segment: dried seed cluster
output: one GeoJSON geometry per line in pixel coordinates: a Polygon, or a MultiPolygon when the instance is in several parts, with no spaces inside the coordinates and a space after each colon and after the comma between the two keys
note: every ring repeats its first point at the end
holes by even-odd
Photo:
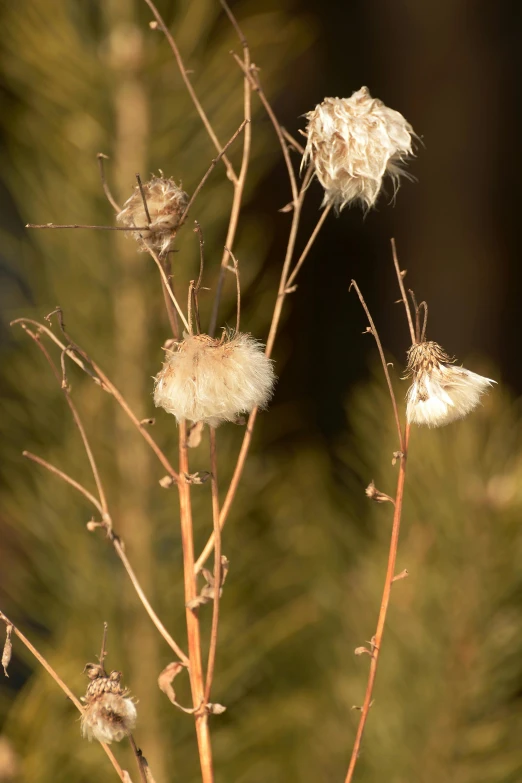
{"type": "Polygon", "coordinates": [[[84,699],[86,706],[81,719],[82,735],[90,740],[94,739],[109,744],[114,741],[118,742],[130,734],[136,725],[137,711],[134,703],[128,695],[128,690],[122,687],[120,683],[122,675],[117,671],[112,671],[108,676],[101,665],[89,664],[86,668],[90,681],[84,699]]]}
{"type": "Polygon", "coordinates": [[[179,421],[203,422],[215,427],[223,422],[236,420],[239,415],[248,413],[255,407],[265,407],[271,397],[275,380],[272,361],[265,356],[262,345],[248,334],[239,333],[225,334],[220,341],[203,334],[188,336],[169,351],[162,369],[155,379],[154,399],[156,406],[162,407],[179,421]]]}
{"type": "Polygon", "coordinates": [[[406,158],[412,155],[412,138],[414,134],[412,127],[399,112],[389,108],[380,100],[372,98],[367,87],[363,87],[347,99],[326,98],[310,112],[305,115],[308,121],[306,132],[307,142],[303,159],[303,165],[312,160],[316,175],[325,190],[324,205],[332,204],[337,210],[342,210],[346,205],[359,202],[365,209],[371,208],[375,203],[382,186],[383,179],[386,174],[391,177],[395,190],[398,189],[400,176],[405,174],[402,164],[406,158]]]}
{"type": "Polygon", "coordinates": [[[171,249],[180,219],[188,203],[188,196],[173,180],[162,177],[154,177],[143,185],[143,197],[139,186],[136,186],[132,195],[125,203],[122,210],[117,216],[117,221],[127,228],[138,227],[149,227],[145,230],[132,232],[132,236],[138,241],[142,240],[158,253],[163,255],[171,249]],[[145,198],[150,218],[150,224],[146,213],[143,198],[145,198]]]}
{"type": "Polygon", "coordinates": [[[409,422],[430,427],[443,426],[467,415],[477,406],[482,395],[495,381],[476,374],[462,367],[453,366],[451,359],[436,342],[426,341],[412,346],[408,353],[407,375],[414,379],[407,393],[407,418],[409,422]]]}

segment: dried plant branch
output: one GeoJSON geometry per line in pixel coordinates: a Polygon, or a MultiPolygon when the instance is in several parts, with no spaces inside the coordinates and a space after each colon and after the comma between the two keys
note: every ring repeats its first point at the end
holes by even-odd
{"type": "Polygon", "coordinates": [[[221,556],[221,540],[219,495],[217,469],[216,431],[214,427],[209,427],[210,447],[210,460],[213,522],[214,540],[214,589],[213,610],[211,631],[204,696],[204,704],[209,703],[214,673],[217,645],[219,618],[219,605],[222,579],[221,556]]]}
{"type": "Polygon", "coordinates": [[[362,294],[355,280],[351,280],[350,288],[354,288],[358,296],[365,313],[368,319],[370,326],[368,330],[373,336],[376,342],[389,391],[393,409],[394,416],[398,434],[400,447],[400,451],[404,453],[404,442],[400,420],[399,416],[397,403],[387,363],[379,336],[370,312],[362,294]]]}
{"type": "MultiPolygon", "coordinates": [[[[138,596],[148,614],[155,626],[167,643],[185,665],[188,665],[188,658],[168,632],[152,608],[125,554],[123,545],[119,537],[114,534],[112,520],[100,476],[86,432],[78,412],[72,400],[67,386],[62,384],[62,388],[76,425],[79,431],[91,468],[99,494],[99,501],[84,487],[62,471],[46,461],[28,452],[23,452],[24,456],[28,457],[59,477],[84,495],[98,510],[102,519],[102,526],[106,529],[107,535],[123,565],[138,596]]],[[[50,356],[38,338],[30,330],[26,330],[44,354],[57,380],[61,380],[56,367],[50,356]]]]}
{"type": "Polygon", "coordinates": [[[323,210],[319,219],[302,253],[290,275],[287,282],[287,289],[292,288],[296,278],[316,238],[333,206],[329,203],[323,210]]]}
{"type": "Polygon", "coordinates": [[[176,309],[181,321],[189,333],[190,331],[189,324],[183,313],[179,304],[178,303],[161,262],[157,255],[148,243],[144,241],[144,246],[153,259],[157,266],[163,282],[169,296],[176,309]]]}
{"type": "Polygon", "coordinates": [[[135,227],[127,227],[105,226],[81,224],[60,224],[49,223],[45,224],[26,224],[24,228],[39,229],[88,229],[95,230],[118,231],[134,232],[147,231],[149,226],[135,227]]]}
{"type": "Polygon", "coordinates": [[[63,322],[60,308],[56,312],[67,344],[65,344],[47,327],[34,319],[24,318],[15,319],[10,325],[19,324],[27,332],[27,324],[31,324],[37,327],[39,331],[46,334],[54,343],[101,387],[112,395],[153,451],[175,483],[178,478],[178,474],[151,435],[131,409],[123,396],[100,368],[88,355],[85,351],[72,341],[63,328],[63,322]],[[92,370],[89,369],[89,364],[92,370]]]}
{"type": "MultiPolygon", "coordinates": [[[[218,153],[222,150],[223,146],[219,141],[190,81],[180,53],[176,43],[157,8],[155,4],[152,0],[144,0],[154,15],[157,25],[163,33],[174,55],[182,78],[187,90],[208,134],[212,141],[218,153]]],[[[231,164],[226,155],[222,155],[222,159],[227,171],[227,175],[232,182],[236,181],[237,177],[231,164]]]]}
{"type": "MultiPolygon", "coordinates": [[[[234,192],[229,221],[216,289],[209,326],[208,332],[212,337],[215,332],[225,275],[231,250],[234,244],[247,174],[250,160],[252,134],[251,121],[252,117],[251,110],[251,86],[250,81],[245,74],[244,83],[244,120],[247,124],[245,130],[241,165],[239,175],[234,184],[234,192]]],[[[243,64],[247,71],[250,67],[250,53],[247,41],[234,15],[225,0],[220,0],[222,6],[237,33],[243,47],[243,64]]]]}
{"type": "Polygon", "coordinates": [[[136,761],[141,782],[144,783],[148,783],[148,778],[144,761],[143,756],[141,750],[137,746],[134,739],[133,734],[129,734],[129,741],[136,759],[136,761]]]}
{"type": "Polygon", "coordinates": [[[183,556],[187,632],[190,664],[189,671],[193,705],[195,709],[195,722],[203,783],[213,783],[214,778],[211,743],[208,722],[208,714],[205,708],[204,695],[205,688],[203,678],[200,626],[197,610],[193,610],[188,607],[197,595],[196,575],[194,571],[194,545],[190,485],[186,477],[190,476],[188,454],[187,431],[186,420],[179,423],[179,477],[178,485],[183,556]]]}
{"type": "MultiPolygon", "coordinates": [[[[75,706],[80,713],[83,713],[84,709],[81,703],[44,657],[4,613],[0,610],[0,620],[8,627],[10,626],[15,635],[29,651],[39,663],[47,672],[75,706]]],[[[120,766],[110,748],[104,743],[99,743],[102,747],[122,781],[126,780],[125,773],[120,766]]]]}
{"type": "Polygon", "coordinates": [[[401,300],[404,304],[412,345],[416,343],[416,339],[412,316],[403,281],[406,271],[400,269],[397,253],[395,240],[393,237],[391,241],[393,261],[401,294],[401,300]]]}
{"type": "Polygon", "coordinates": [[[347,774],[344,783],[351,783],[359,755],[363,735],[371,705],[385,625],[392,587],[395,577],[395,571],[403,502],[404,488],[406,473],[407,452],[411,425],[407,424],[404,435],[396,494],[392,529],[387,568],[376,632],[372,639],[370,668],[364,701],[362,706],[359,723],[347,774]]]}
{"type": "Polygon", "coordinates": [[[180,218],[179,225],[181,226],[186,218],[195,200],[215,167],[224,154],[250,122],[250,119],[244,119],[239,127],[216,157],[212,160],[210,165],[203,177],[193,192],[191,197],[180,218]]]}
{"type": "Polygon", "coordinates": [[[113,197],[109,187],[106,180],[105,173],[104,160],[109,160],[109,156],[102,153],[98,153],[97,156],[101,182],[105,195],[108,201],[113,208],[116,213],[120,213],[121,208],[113,197]]]}

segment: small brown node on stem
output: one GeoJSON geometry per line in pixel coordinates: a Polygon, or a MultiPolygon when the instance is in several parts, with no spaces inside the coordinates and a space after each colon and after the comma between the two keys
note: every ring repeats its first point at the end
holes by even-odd
{"type": "Polygon", "coordinates": [[[206,482],[210,476],[210,472],[206,471],[197,472],[192,474],[183,474],[186,482],[190,484],[200,485],[206,482]]]}
{"type": "Polygon", "coordinates": [[[139,422],[141,427],[142,426],[153,426],[155,423],[155,418],[144,418],[139,422]]]}
{"type": "Polygon", "coordinates": [[[399,460],[403,458],[405,454],[401,451],[394,451],[392,457],[392,465],[394,466],[397,462],[399,460]]]}
{"type": "Polygon", "coordinates": [[[90,532],[94,532],[97,529],[101,527],[105,527],[104,523],[93,519],[86,523],[87,530],[90,532]]]}
{"type": "Polygon", "coordinates": [[[393,577],[392,582],[395,582],[403,579],[409,576],[409,572],[406,568],[404,570],[395,576],[393,577]]]}
{"type": "Polygon", "coordinates": [[[226,707],[223,705],[216,703],[209,703],[206,705],[206,709],[209,714],[218,715],[223,713],[226,711],[226,707]]]}
{"type": "Polygon", "coordinates": [[[360,656],[364,654],[369,654],[371,658],[373,654],[371,650],[364,646],[360,646],[360,647],[355,648],[354,653],[356,656],[360,656]]]}

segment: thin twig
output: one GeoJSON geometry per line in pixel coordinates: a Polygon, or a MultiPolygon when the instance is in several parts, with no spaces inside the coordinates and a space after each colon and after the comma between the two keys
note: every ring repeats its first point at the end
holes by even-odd
{"type": "Polygon", "coordinates": [[[178,482],[184,574],[184,585],[186,609],[186,620],[190,663],[189,672],[193,706],[196,710],[195,715],[196,729],[203,783],[214,783],[212,754],[207,713],[204,707],[204,687],[201,651],[201,642],[199,618],[197,612],[188,607],[198,594],[194,569],[194,545],[190,485],[185,477],[189,475],[187,432],[186,421],[180,421],[179,426],[179,472],[180,478],[178,482]]]}
{"type": "Polygon", "coordinates": [[[410,425],[407,423],[404,435],[395,502],[394,514],[386,575],[381,602],[376,631],[372,641],[370,668],[364,701],[361,711],[360,718],[345,783],[351,783],[359,755],[363,734],[371,705],[379,658],[382,647],[382,641],[392,587],[394,579],[403,503],[403,499],[406,470],[407,453],[410,429],[410,425]]]}
{"type": "MultiPolygon", "coordinates": [[[[205,112],[197,97],[194,89],[190,81],[180,53],[176,43],[157,8],[155,4],[152,0],[145,0],[153,14],[159,27],[167,40],[176,60],[181,76],[194,105],[202,121],[205,128],[217,151],[220,152],[223,146],[219,141],[205,112]]],[[[223,155],[222,159],[227,171],[228,176],[231,181],[235,182],[237,178],[233,168],[227,157],[223,155]]]]}
{"type": "Polygon", "coordinates": [[[371,314],[358,285],[355,280],[351,280],[350,288],[354,288],[358,296],[370,324],[369,330],[373,336],[377,345],[378,350],[389,391],[393,409],[395,421],[398,433],[400,448],[400,452],[404,451],[403,437],[398,410],[397,403],[388,367],[381,342],[371,314]]]}
{"type": "Polygon", "coordinates": [[[162,291],[169,321],[173,336],[175,340],[179,340],[179,327],[177,315],[177,311],[173,304],[170,296],[169,289],[173,291],[171,273],[171,267],[169,255],[167,253],[164,257],[160,258],[165,275],[166,280],[170,283],[168,287],[162,275],[161,280],[162,291]]]}
{"type": "Polygon", "coordinates": [[[94,505],[101,515],[103,515],[103,510],[101,505],[97,499],[82,485],[53,465],[49,463],[40,457],[28,451],[23,451],[21,455],[27,458],[45,468],[66,482],[82,494],[94,505]]]}
{"type": "Polygon", "coordinates": [[[283,135],[290,145],[294,147],[297,152],[302,155],[304,154],[304,148],[282,125],[281,130],[283,135]]]}
{"type": "Polygon", "coordinates": [[[111,205],[117,214],[121,211],[121,208],[113,197],[107,182],[105,175],[104,160],[109,160],[108,156],[102,153],[98,153],[97,157],[101,181],[103,190],[108,201],[111,205]]]}
{"type": "Polygon", "coordinates": [[[104,667],[104,660],[107,654],[106,646],[108,626],[108,622],[104,622],[101,651],[100,653],[99,660],[100,666],[104,667]]]}
{"type": "Polygon", "coordinates": [[[229,266],[230,271],[234,271],[236,278],[236,296],[237,300],[236,309],[236,333],[238,333],[240,326],[241,304],[241,292],[238,261],[230,249],[229,252],[233,262],[233,270],[229,266]]]}
{"type": "Polygon", "coordinates": [[[313,244],[333,205],[328,204],[324,209],[302,253],[290,275],[287,282],[287,288],[291,288],[313,244]]]}
{"type": "Polygon", "coordinates": [[[145,427],[141,425],[140,420],[132,411],[122,395],[97,364],[90,358],[86,352],[73,342],[63,328],[63,321],[61,317],[61,310],[57,309],[57,312],[62,331],[69,345],[62,343],[50,329],[36,320],[25,318],[15,319],[10,325],[20,324],[27,332],[26,324],[31,323],[43,332],[83,370],[96,382],[112,395],[140,433],[174,481],[178,480],[178,475],[163,452],[145,427]],[[91,373],[85,362],[92,367],[95,375],[91,373]]]}
{"type": "Polygon", "coordinates": [[[391,241],[393,261],[403,302],[405,307],[407,320],[412,344],[416,343],[415,333],[412,316],[404,285],[403,279],[406,272],[400,269],[397,253],[395,240],[393,237],[391,241]]]}
{"type": "Polygon", "coordinates": [[[129,734],[129,741],[135,756],[139,774],[142,783],[148,783],[146,771],[143,762],[143,758],[141,750],[137,747],[136,743],[132,734],[129,734]]]}
{"type": "Polygon", "coordinates": [[[187,331],[190,331],[188,323],[178,303],[161,262],[157,255],[147,242],[143,242],[144,246],[155,262],[158,268],[164,284],[167,290],[169,296],[176,309],[181,320],[187,331]]]}
{"type": "MultiPolygon", "coordinates": [[[[84,707],[44,657],[2,611],[0,611],[0,618],[7,626],[11,626],[15,635],[53,679],[61,689],[72,702],[80,713],[83,713],[84,707]]],[[[100,743],[122,781],[125,781],[125,776],[123,771],[109,747],[104,743],[100,743]]]]}
{"type": "Polygon", "coordinates": [[[219,618],[219,606],[222,577],[221,560],[221,542],[219,496],[217,470],[216,431],[214,427],[209,427],[210,445],[210,461],[214,542],[214,596],[212,621],[204,697],[204,704],[209,703],[214,673],[217,645],[219,618]]]}
{"type": "Polygon", "coordinates": [[[151,218],[142,182],[140,174],[136,172],[136,178],[142,201],[147,221],[148,228],[151,224],[151,218]]]}
{"type": "Polygon", "coordinates": [[[179,220],[179,225],[182,225],[194,202],[213,170],[226,151],[232,144],[250,121],[249,119],[245,119],[216,157],[212,160],[210,165],[203,177],[193,192],[191,197],[179,220]]]}
{"type": "MultiPolygon", "coordinates": [[[[234,183],[234,192],[224,249],[221,261],[220,268],[208,331],[209,335],[213,336],[216,330],[219,308],[229,255],[227,249],[232,249],[234,244],[242,201],[250,159],[252,133],[251,120],[252,116],[251,105],[251,84],[245,73],[244,82],[244,119],[247,124],[245,129],[242,158],[239,176],[234,183]]],[[[250,52],[247,41],[234,15],[225,0],[220,0],[221,4],[230,20],[241,42],[243,49],[243,65],[248,73],[250,66],[250,52]]]]}
{"type": "Polygon", "coordinates": [[[90,229],[97,230],[118,231],[137,232],[149,230],[147,226],[143,227],[125,227],[105,226],[95,225],[73,224],[60,224],[49,223],[45,224],[26,224],[24,228],[39,229],[90,229]]]}

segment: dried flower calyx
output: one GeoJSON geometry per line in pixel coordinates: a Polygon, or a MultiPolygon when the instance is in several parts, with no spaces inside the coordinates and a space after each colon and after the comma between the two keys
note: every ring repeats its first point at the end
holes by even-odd
{"type": "Polygon", "coordinates": [[[137,712],[134,702],[129,696],[128,690],[122,687],[120,683],[122,675],[119,671],[112,671],[108,676],[101,665],[88,663],[85,669],[90,682],[83,700],[86,706],[81,719],[82,735],[90,740],[94,739],[109,744],[114,741],[118,742],[131,733],[136,724],[137,712]]]}
{"type": "Polygon", "coordinates": [[[384,175],[390,175],[396,192],[401,174],[406,176],[402,163],[412,154],[412,138],[415,134],[411,126],[400,113],[387,107],[382,101],[372,98],[367,87],[363,87],[347,99],[326,98],[312,111],[305,115],[308,121],[306,132],[307,142],[303,159],[304,166],[310,159],[314,165],[316,176],[325,190],[323,205],[332,205],[339,211],[349,204],[358,202],[367,210],[374,205],[381,189],[384,175]]]}
{"type": "Polygon", "coordinates": [[[183,341],[174,344],[171,350],[167,351],[167,357],[162,369],[155,379],[154,399],[156,406],[161,407],[181,420],[206,423],[214,427],[225,421],[236,421],[240,414],[250,412],[255,407],[265,407],[271,397],[275,380],[272,361],[264,354],[262,345],[248,334],[224,331],[222,338],[218,340],[203,334],[187,336],[183,341]]]}
{"type": "Polygon", "coordinates": [[[130,229],[137,227],[145,230],[133,231],[132,235],[136,240],[144,243],[163,256],[171,249],[180,220],[188,203],[188,195],[171,179],[153,176],[151,180],[143,184],[143,194],[138,184],[132,195],[125,203],[122,210],[117,216],[118,222],[130,229]],[[145,209],[144,201],[146,202],[148,213],[145,209]]]}
{"type": "Polygon", "coordinates": [[[450,358],[436,342],[426,341],[413,345],[408,352],[407,376],[412,376],[413,381],[407,393],[407,418],[410,423],[432,427],[443,426],[467,415],[477,406],[482,395],[495,381],[476,374],[462,367],[454,366],[450,358]]]}

